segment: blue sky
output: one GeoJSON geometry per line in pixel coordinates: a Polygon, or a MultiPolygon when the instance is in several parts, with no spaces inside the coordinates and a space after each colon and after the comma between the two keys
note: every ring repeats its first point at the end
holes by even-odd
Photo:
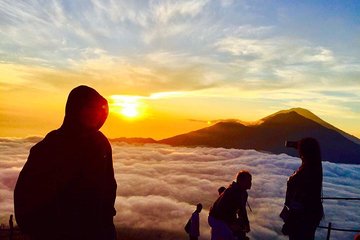
{"type": "MultiPolygon", "coordinates": [[[[0,6],[0,87],[4,93],[3,98],[18,98],[17,107],[22,106],[20,97],[14,93],[15,89],[22,89],[24,98],[29,91],[40,93],[65,92],[80,83],[94,86],[107,96],[122,95],[150,96],[155,93],[182,92],[182,98],[164,99],[175,108],[183,104],[198,103],[197,113],[186,112],[189,118],[208,120],[223,118],[237,118],[253,121],[279,110],[294,107],[304,107],[341,129],[360,136],[360,128],[357,123],[360,119],[360,1],[354,1],[216,1],[204,0],[182,1],[117,1],[111,0],[69,1],[19,1],[1,0],[0,6]],[[214,110],[218,114],[209,115],[209,108],[214,110]]],[[[5,105],[0,109],[3,116],[11,116],[10,106],[5,105]]]]}

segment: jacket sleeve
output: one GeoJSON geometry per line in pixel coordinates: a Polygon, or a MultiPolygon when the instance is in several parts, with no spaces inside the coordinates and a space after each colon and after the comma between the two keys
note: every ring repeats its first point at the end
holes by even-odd
{"type": "Polygon", "coordinates": [[[116,215],[116,211],[114,206],[115,202],[116,196],[117,185],[114,173],[113,163],[112,154],[112,150],[110,145],[109,143],[109,148],[108,152],[106,156],[106,161],[107,165],[106,170],[106,182],[104,187],[107,188],[107,192],[108,194],[106,199],[105,199],[107,207],[108,206],[109,206],[108,213],[109,211],[109,215],[114,216],[116,215]]]}
{"type": "Polygon", "coordinates": [[[114,174],[113,162],[111,145],[105,136],[99,131],[94,141],[90,141],[89,146],[92,149],[86,154],[90,155],[85,159],[90,160],[85,163],[88,169],[84,172],[89,181],[86,184],[93,197],[97,199],[96,201],[100,208],[101,216],[105,219],[102,221],[108,222],[112,222],[113,217],[116,213],[114,206],[116,197],[116,192],[117,186],[114,174]]]}

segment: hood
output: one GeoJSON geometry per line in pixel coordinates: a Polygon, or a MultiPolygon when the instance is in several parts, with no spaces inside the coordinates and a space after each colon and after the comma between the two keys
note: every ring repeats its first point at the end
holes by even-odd
{"type": "Polygon", "coordinates": [[[100,129],[104,123],[108,115],[108,104],[106,99],[99,94],[96,90],[92,88],[87,86],[82,85],[73,89],[70,93],[67,100],[65,112],[65,116],[64,121],[60,129],[67,132],[74,133],[85,132],[89,132],[96,131],[100,129]]]}

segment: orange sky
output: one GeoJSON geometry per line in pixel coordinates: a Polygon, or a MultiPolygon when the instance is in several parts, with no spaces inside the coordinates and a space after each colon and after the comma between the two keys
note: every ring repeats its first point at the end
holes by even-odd
{"type": "MultiPolygon", "coordinates": [[[[201,91],[196,93],[176,92],[159,93],[146,96],[107,95],[113,91],[100,86],[96,89],[107,98],[110,108],[109,117],[101,130],[110,138],[123,137],[150,137],[156,139],[160,139],[184,133],[206,127],[222,119],[237,119],[245,121],[256,121],[281,109],[273,106],[264,109],[256,98],[262,98],[255,93],[253,97],[249,96],[238,97],[231,89],[223,89],[227,91],[225,95],[201,91]]],[[[8,112],[1,117],[0,132],[2,137],[10,137],[43,136],[48,132],[59,127],[63,121],[65,105],[68,93],[72,88],[68,88],[60,92],[57,88],[38,89],[30,87],[16,89],[0,96],[3,106],[2,111],[8,112]],[[6,102],[6,99],[14,100],[6,102]]],[[[343,130],[341,124],[334,124],[330,117],[320,117],[343,130]]]]}

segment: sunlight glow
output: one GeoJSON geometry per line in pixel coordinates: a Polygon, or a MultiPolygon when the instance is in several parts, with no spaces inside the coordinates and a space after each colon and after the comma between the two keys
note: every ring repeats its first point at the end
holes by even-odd
{"type": "Polygon", "coordinates": [[[130,118],[135,117],[139,115],[139,112],[137,108],[137,104],[133,103],[124,103],[123,108],[121,112],[123,115],[130,118]]]}
{"type": "Polygon", "coordinates": [[[171,98],[182,97],[187,93],[181,92],[156,92],[158,93],[153,93],[148,96],[140,96],[118,95],[114,95],[110,96],[111,100],[110,101],[110,111],[115,113],[128,119],[134,119],[144,117],[145,113],[144,110],[146,107],[144,101],[171,98]]]}
{"type": "Polygon", "coordinates": [[[127,118],[133,119],[134,118],[139,118],[141,115],[140,107],[141,103],[140,104],[139,99],[142,97],[134,96],[113,95],[112,97],[111,95],[110,111],[114,112],[127,118]]]}

